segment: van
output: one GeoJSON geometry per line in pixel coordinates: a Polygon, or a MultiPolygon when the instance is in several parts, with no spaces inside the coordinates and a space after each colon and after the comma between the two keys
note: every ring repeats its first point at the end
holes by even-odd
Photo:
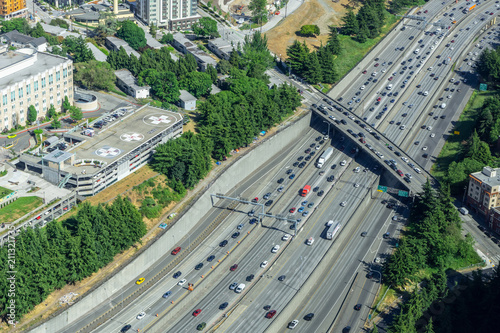
{"type": "Polygon", "coordinates": [[[241,293],[245,288],[246,287],[245,284],[239,284],[237,288],[235,290],[236,293],[241,293]]]}
{"type": "Polygon", "coordinates": [[[312,245],[314,243],[314,239],[315,238],[311,237],[307,239],[306,244],[308,245],[312,245]]]}

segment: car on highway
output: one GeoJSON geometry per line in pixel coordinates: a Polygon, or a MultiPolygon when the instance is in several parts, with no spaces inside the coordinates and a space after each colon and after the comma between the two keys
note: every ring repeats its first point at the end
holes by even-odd
{"type": "Polygon", "coordinates": [[[272,310],[268,312],[265,317],[270,319],[271,318],[276,314],[276,310],[272,310]]]}
{"type": "Polygon", "coordinates": [[[252,274],[248,276],[247,275],[246,280],[247,282],[251,282],[254,278],[254,274],[252,274]]]}
{"type": "Polygon", "coordinates": [[[200,263],[195,266],[195,270],[199,270],[203,267],[203,263],[200,263]]]}
{"type": "Polygon", "coordinates": [[[271,196],[271,192],[266,193],[263,197],[264,200],[270,199],[268,198],[271,196]]]}
{"type": "Polygon", "coordinates": [[[285,234],[282,236],[282,240],[284,241],[288,241],[290,238],[291,237],[290,234],[285,234]]]}
{"type": "Polygon", "coordinates": [[[200,314],[202,310],[200,309],[196,309],[193,313],[192,315],[195,317],[196,317],[200,314]]]}
{"type": "Polygon", "coordinates": [[[237,230],[241,230],[244,226],[244,224],[240,224],[237,226],[237,230]]]}
{"type": "Polygon", "coordinates": [[[197,326],[197,330],[200,331],[204,330],[205,326],[206,328],[206,324],[207,323],[203,322],[201,323],[197,326]]]}
{"type": "Polygon", "coordinates": [[[366,237],[367,236],[367,232],[365,231],[361,233],[362,238],[363,237],[366,237]]]}
{"type": "Polygon", "coordinates": [[[314,318],[315,314],[314,313],[311,313],[307,314],[304,318],[304,320],[309,321],[310,321],[314,318]]]}
{"type": "Polygon", "coordinates": [[[362,305],[361,304],[357,304],[354,306],[354,310],[359,311],[360,310],[362,305]]]}
{"type": "Polygon", "coordinates": [[[234,239],[238,237],[240,234],[240,232],[236,232],[234,233],[233,233],[231,237],[234,239]]]}
{"type": "Polygon", "coordinates": [[[345,207],[346,205],[346,201],[344,201],[340,203],[340,206],[345,207]]]}
{"type": "Polygon", "coordinates": [[[278,277],[279,282],[280,281],[284,281],[286,278],[286,276],[284,275],[282,275],[278,277]]]}
{"type": "Polygon", "coordinates": [[[273,204],[273,200],[268,200],[267,202],[266,200],[265,206],[269,207],[270,206],[273,204]]]}
{"type": "Polygon", "coordinates": [[[268,261],[263,261],[260,265],[261,268],[266,268],[268,264],[268,261]]]}
{"type": "Polygon", "coordinates": [[[173,274],[173,278],[176,279],[182,275],[182,272],[181,271],[177,271],[177,272],[173,274]]]}
{"type": "Polygon", "coordinates": [[[233,282],[229,287],[230,291],[231,290],[237,289],[235,288],[239,285],[238,284],[237,282],[233,282]]]}
{"type": "Polygon", "coordinates": [[[300,207],[297,211],[298,213],[302,213],[304,211],[305,207],[300,207]]]}
{"type": "Polygon", "coordinates": [[[130,330],[131,326],[132,325],[128,324],[126,325],[122,328],[120,332],[123,333],[124,333],[130,330]]]}
{"type": "Polygon", "coordinates": [[[136,282],[137,286],[138,285],[142,284],[145,280],[145,278],[139,278],[136,282]]]}
{"type": "Polygon", "coordinates": [[[220,248],[221,247],[225,247],[228,243],[228,241],[227,240],[223,240],[223,241],[219,243],[220,248]]]}
{"type": "Polygon", "coordinates": [[[253,208],[249,213],[248,211],[248,216],[250,217],[254,216],[255,212],[253,208]]]}
{"type": "Polygon", "coordinates": [[[299,322],[298,320],[294,320],[292,321],[288,324],[288,328],[290,329],[294,329],[298,324],[299,322]]]}
{"type": "Polygon", "coordinates": [[[207,260],[209,262],[213,261],[215,258],[215,257],[216,256],[212,255],[208,257],[207,260]]]}
{"type": "Polygon", "coordinates": [[[273,253],[277,253],[279,251],[280,247],[279,245],[275,245],[272,249],[271,252],[273,253]]]}
{"type": "Polygon", "coordinates": [[[293,207],[289,210],[289,213],[293,213],[291,214],[295,213],[296,209],[297,208],[293,207]]]}
{"type": "Polygon", "coordinates": [[[404,175],[404,173],[402,171],[398,169],[397,172],[399,175],[403,177],[404,175]]]}
{"type": "Polygon", "coordinates": [[[173,293],[171,291],[169,291],[165,292],[162,296],[163,298],[167,298],[173,293]]]}
{"type": "Polygon", "coordinates": [[[176,247],[171,253],[172,255],[176,255],[177,254],[181,251],[181,247],[176,247]]]}
{"type": "Polygon", "coordinates": [[[141,312],[137,315],[136,319],[140,320],[144,318],[146,314],[145,312],[141,312]]]}
{"type": "Polygon", "coordinates": [[[312,208],[314,206],[314,202],[312,202],[307,205],[308,208],[312,208]]]}
{"type": "Polygon", "coordinates": [[[294,179],[295,175],[296,174],[291,174],[289,177],[289,179],[294,179]]]}
{"type": "Polygon", "coordinates": [[[227,308],[228,304],[228,302],[225,302],[223,303],[219,306],[220,311],[221,310],[223,310],[227,308]]]}
{"type": "Polygon", "coordinates": [[[188,280],[185,279],[180,280],[177,284],[179,286],[183,286],[186,282],[188,280]]]}
{"type": "MultiPolygon", "coordinates": [[[[279,179],[278,179],[277,183],[279,184],[283,183],[284,179],[285,178],[281,178],[279,179]]],[[[264,199],[266,199],[265,197],[264,199]]]]}

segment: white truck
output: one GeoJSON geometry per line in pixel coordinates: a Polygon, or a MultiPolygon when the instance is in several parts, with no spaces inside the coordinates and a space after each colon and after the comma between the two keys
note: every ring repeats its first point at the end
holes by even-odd
{"type": "Polygon", "coordinates": [[[324,164],[331,156],[333,153],[333,147],[330,147],[326,149],[318,159],[317,164],[316,163],[317,168],[321,168],[324,164]]]}
{"type": "Polygon", "coordinates": [[[465,207],[461,207],[459,210],[461,214],[462,213],[463,215],[467,215],[469,213],[467,209],[465,207]]]}
{"type": "Polygon", "coordinates": [[[340,230],[341,224],[337,222],[337,223],[331,225],[327,231],[326,238],[330,240],[334,238],[338,231],[340,230]]]}

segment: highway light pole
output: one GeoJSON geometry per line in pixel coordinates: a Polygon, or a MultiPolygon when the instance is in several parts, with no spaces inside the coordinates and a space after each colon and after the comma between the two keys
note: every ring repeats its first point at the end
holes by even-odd
{"type": "Polygon", "coordinates": [[[327,123],[328,127],[328,130],[327,135],[330,135],[330,122],[324,121],[322,122],[327,123]]]}
{"type": "Polygon", "coordinates": [[[462,201],[465,206],[465,199],[467,191],[467,185],[465,185],[464,190],[463,200],[462,201]]]}

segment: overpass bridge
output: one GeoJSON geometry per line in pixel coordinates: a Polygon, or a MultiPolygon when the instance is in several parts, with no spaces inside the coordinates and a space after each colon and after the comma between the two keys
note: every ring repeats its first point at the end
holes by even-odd
{"type": "Polygon", "coordinates": [[[390,173],[400,180],[412,195],[422,191],[423,186],[428,178],[433,188],[439,184],[435,178],[413,159],[380,132],[355,114],[347,110],[341,105],[333,101],[337,105],[333,112],[325,109],[320,110],[315,108],[311,108],[313,114],[325,121],[335,128],[346,137],[354,141],[360,149],[362,149],[376,160],[390,173]],[[393,168],[390,164],[385,161],[397,161],[396,168],[393,168]],[[403,175],[402,177],[398,171],[402,171],[403,175]],[[410,174],[411,178],[404,176],[410,174]],[[364,137],[360,136],[360,133],[364,135],[364,137]]]}

